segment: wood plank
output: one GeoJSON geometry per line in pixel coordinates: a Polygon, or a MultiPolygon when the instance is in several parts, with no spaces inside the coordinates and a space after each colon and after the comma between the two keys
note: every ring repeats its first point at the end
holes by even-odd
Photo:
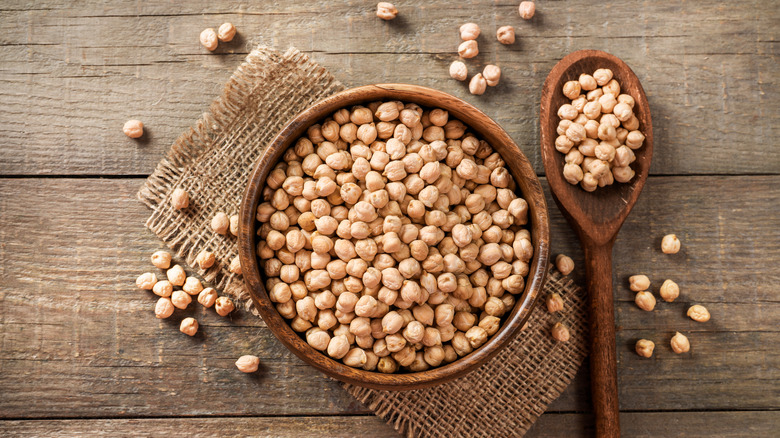
{"type": "MultiPolygon", "coordinates": [[[[161,245],[142,225],[148,211],[134,199],[141,179],[22,179],[0,179],[0,350],[0,418],[206,415],[293,415],[360,414],[368,412],[335,384],[298,360],[274,339],[260,319],[241,312],[229,321],[195,307],[170,321],[158,321],[152,316],[153,295],[134,289],[135,276],[152,268],[147,257],[161,245]],[[236,357],[249,351],[259,354],[265,369],[257,376],[240,375],[231,365],[236,357]],[[175,330],[178,319],[194,314],[202,325],[202,335],[189,339],[175,330]]],[[[649,273],[652,279],[675,275],[684,291],[678,303],[660,304],[653,314],[638,311],[619,281],[617,315],[622,410],[719,409],[775,409],[780,388],[780,354],[765,347],[780,342],[776,321],[780,313],[780,304],[770,287],[778,277],[776,260],[780,260],[780,237],[771,207],[780,201],[780,176],[742,177],[652,177],[615,247],[616,280],[636,272],[649,273]],[[707,303],[713,314],[712,322],[697,325],[684,318],[687,300],[707,303]],[[684,250],[676,256],[658,255],[657,240],[669,230],[681,235],[684,250]],[[693,347],[690,355],[672,355],[666,342],[674,329],[689,333],[693,347]],[[632,344],[640,336],[655,340],[658,346],[653,360],[641,359],[632,352],[632,344]]],[[[582,256],[574,237],[555,207],[551,207],[553,251],[573,255],[580,276],[582,256]]],[[[554,412],[589,410],[586,370],[551,408],[554,412]]]]}
{"type": "Polygon", "coordinates": [[[416,83],[444,90],[477,105],[506,128],[538,170],[543,173],[538,150],[538,96],[547,71],[566,53],[581,48],[601,48],[622,57],[642,78],[655,116],[656,150],[652,174],[777,173],[780,155],[764,153],[767,141],[778,137],[780,78],[777,68],[780,9],[763,7],[761,0],[749,0],[725,15],[721,1],[641,3],[608,1],[593,9],[586,1],[544,3],[531,23],[520,20],[514,3],[498,4],[485,0],[471,4],[432,1],[418,7],[402,5],[400,18],[388,24],[373,16],[373,4],[350,2],[333,3],[320,0],[249,5],[203,1],[174,4],[161,0],[142,2],[70,2],[55,0],[28,11],[26,2],[7,2],[0,10],[3,23],[10,23],[0,41],[0,93],[5,105],[0,117],[0,136],[5,153],[0,158],[0,174],[138,175],[150,173],[178,134],[190,126],[218,94],[222,85],[255,42],[283,49],[291,45],[307,52],[349,86],[388,81],[416,83]],[[472,72],[488,63],[498,63],[503,68],[502,85],[479,98],[468,94],[465,85],[447,78],[447,65],[456,58],[457,27],[467,20],[482,25],[481,54],[471,62],[472,72]],[[196,43],[200,30],[229,20],[237,25],[241,37],[210,55],[196,43]],[[136,117],[146,121],[148,136],[138,143],[124,137],[119,130],[126,119],[136,117]],[[494,28],[505,23],[517,26],[518,44],[504,48],[493,39],[494,28]]]}
{"type": "MultiPolygon", "coordinates": [[[[380,438],[399,436],[392,428],[376,416],[337,416],[323,417],[305,416],[301,417],[179,418],[75,420],[26,420],[0,421],[0,432],[7,436],[26,437],[48,436],[53,438],[86,436],[95,437],[131,436],[176,437],[207,436],[236,437],[249,435],[259,437],[309,437],[314,436],[343,437],[368,436],[380,438]]],[[[768,437],[773,435],[780,420],[780,411],[737,411],[733,412],[673,412],[621,413],[623,436],[654,438],[659,437],[768,437]]],[[[573,413],[565,414],[545,413],[525,436],[531,438],[586,437],[593,436],[593,423],[589,415],[573,413]]]]}

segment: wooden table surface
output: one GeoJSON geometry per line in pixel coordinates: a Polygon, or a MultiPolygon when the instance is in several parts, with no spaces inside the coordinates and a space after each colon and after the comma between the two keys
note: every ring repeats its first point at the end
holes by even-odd
{"type": "MultiPolygon", "coordinates": [[[[134,195],[174,140],[202,114],[252,46],[261,42],[283,50],[294,45],[330,70],[348,86],[394,81],[434,87],[472,102],[505,127],[542,176],[537,118],[541,85],[552,66],[568,52],[585,48],[603,49],[624,59],[642,80],[650,101],[656,139],[651,178],[616,242],[614,271],[620,398],[624,436],[776,436],[780,421],[780,293],[780,155],[777,148],[780,131],[780,6],[770,1],[539,1],[535,18],[528,23],[517,16],[517,1],[448,2],[398,1],[399,17],[389,24],[375,18],[372,1],[261,2],[148,0],[137,2],[112,0],[75,2],[5,0],[0,7],[0,261],[0,435],[140,435],[395,436],[395,432],[334,383],[290,354],[266,329],[261,319],[241,312],[226,320],[195,306],[189,312],[199,319],[203,333],[191,339],[178,332],[175,322],[153,318],[153,298],[135,288],[135,277],[151,268],[148,256],[163,245],[143,225],[149,212],[134,195]],[[504,70],[500,86],[477,98],[446,74],[459,42],[457,27],[468,20],[481,25],[480,56],[468,62],[472,70],[494,62],[504,70]],[[682,296],[673,304],[660,302],[652,314],[638,310],[626,285],[629,274],[648,273],[655,291],[666,277],[679,282],[682,296]],[[240,32],[235,41],[210,54],[197,43],[200,30],[232,21],[240,32]],[[261,356],[262,368],[257,375],[242,375],[232,363],[247,351],[261,356]],[[673,355],[667,342],[676,329],[688,334],[693,348],[689,354],[673,355]],[[145,121],[147,135],[140,142],[127,139],[120,129],[130,117],[145,121]],[[702,325],[684,317],[690,303],[702,303],[712,311],[712,321],[702,325]],[[682,240],[682,251],[673,257],[659,253],[660,237],[675,232],[682,240]],[[494,41],[495,28],[514,24],[519,42],[507,48],[494,41]],[[657,342],[655,357],[643,360],[633,352],[633,343],[644,336],[657,342]]],[[[589,436],[592,432],[587,366],[528,434],[532,436],[589,436]]],[[[582,281],[582,252],[551,200],[554,253],[569,253],[579,265],[574,275],[582,281]]]]}

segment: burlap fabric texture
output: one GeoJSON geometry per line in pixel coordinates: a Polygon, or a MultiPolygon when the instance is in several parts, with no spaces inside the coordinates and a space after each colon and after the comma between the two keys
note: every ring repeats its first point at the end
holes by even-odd
{"type": "MultiPolygon", "coordinates": [[[[263,46],[252,51],[226,84],[222,94],[195,125],[180,136],[138,193],[139,199],[153,211],[146,225],[208,282],[222,292],[233,297],[248,310],[256,314],[241,277],[228,271],[228,265],[237,254],[236,237],[216,235],[210,228],[211,217],[218,211],[236,215],[249,173],[266,146],[287,121],[315,102],[345,88],[327,71],[294,48],[282,53],[263,46]],[[171,208],[170,195],[178,187],[190,193],[190,207],[181,211],[171,208]],[[206,272],[197,268],[195,257],[204,248],[214,253],[218,262],[206,272]]],[[[523,434],[572,380],[586,354],[585,294],[569,280],[551,271],[543,295],[559,292],[566,303],[566,311],[552,315],[538,305],[532,314],[527,328],[501,353],[477,370],[455,381],[429,389],[403,392],[378,391],[344,385],[348,391],[405,436],[435,437],[518,436],[523,434]],[[557,343],[550,338],[550,327],[560,319],[570,326],[572,335],[569,343],[557,343]]]]}

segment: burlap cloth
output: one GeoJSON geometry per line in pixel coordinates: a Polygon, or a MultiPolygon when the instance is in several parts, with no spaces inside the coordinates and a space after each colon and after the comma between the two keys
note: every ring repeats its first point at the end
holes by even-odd
{"type": "MultiPolygon", "coordinates": [[[[194,126],[180,136],[138,193],[139,199],[153,211],[146,225],[208,282],[257,315],[241,277],[227,271],[230,260],[237,255],[236,237],[216,235],[210,228],[211,217],[220,210],[230,215],[237,213],[250,170],[274,135],[295,115],[318,100],[342,90],[344,86],[327,71],[292,47],[283,54],[268,48],[260,47],[252,51],[226,84],[222,94],[194,126]],[[170,206],[170,195],[175,188],[183,188],[191,195],[190,207],[181,212],[170,206]],[[204,248],[216,254],[218,264],[206,271],[197,269],[195,257],[204,248]]],[[[433,388],[405,392],[377,391],[344,384],[345,389],[404,435],[426,437],[519,436],[524,434],[574,377],[586,353],[586,322],[584,294],[573,282],[551,269],[543,295],[558,291],[565,301],[565,311],[552,315],[539,305],[531,315],[528,327],[502,352],[477,370],[459,379],[433,388]],[[556,321],[563,321],[572,329],[569,343],[557,343],[550,338],[550,329],[556,321]]]]}

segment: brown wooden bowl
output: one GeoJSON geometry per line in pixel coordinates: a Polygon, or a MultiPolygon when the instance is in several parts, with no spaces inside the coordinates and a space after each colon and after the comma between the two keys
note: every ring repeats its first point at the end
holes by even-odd
{"type": "Polygon", "coordinates": [[[417,389],[432,386],[458,377],[472,370],[490,358],[511,341],[526,321],[544,284],[549,255],[549,223],[545,196],[531,164],[504,130],[480,110],[457,98],[442,92],[424,87],[402,84],[379,84],[350,89],[320,101],[301,113],[286,125],[270,144],[252,172],[241,204],[239,240],[239,253],[244,278],[255,305],[267,325],[278,339],[302,360],[328,375],[344,382],[376,389],[401,390],[417,389]],[[535,250],[525,288],[509,315],[505,317],[502,327],[480,348],[450,364],[421,372],[392,374],[386,374],[358,369],[345,365],[312,348],[277,311],[267,294],[256,251],[257,242],[255,213],[260,201],[267,176],[289,146],[305,133],[308,127],[322,120],[339,109],[373,101],[390,99],[416,103],[422,106],[442,108],[466,124],[501,154],[528,204],[531,237],[535,250]]]}

